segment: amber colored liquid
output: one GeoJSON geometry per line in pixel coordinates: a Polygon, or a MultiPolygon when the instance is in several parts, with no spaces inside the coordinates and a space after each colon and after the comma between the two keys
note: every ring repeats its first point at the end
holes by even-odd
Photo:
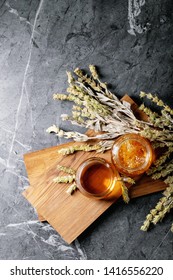
{"type": "Polygon", "coordinates": [[[87,192],[96,195],[100,195],[98,194],[104,193],[108,190],[111,184],[112,177],[112,173],[109,167],[105,165],[100,163],[96,163],[96,164],[88,166],[83,170],[81,178],[81,182],[82,186],[87,192]]]}
{"type": "Polygon", "coordinates": [[[112,149],[112,160],[117,170],[121,173],[125,175],[135,177],[142,174],[147,171],[153,162],[155,157],[154,152],[150,143],[147,139],[144,138],[137,134],[128,134],[126,135],[120,136],[115,142],[115,143],[112,149]]]}
{"type": "Polygon", "coordinates": [[[134,140],[127,140],[129,141],[125,141],[120,147],[118,155],[119,155],[119,160],[121,165],[125,168],[139,168],[145,163],[146,155],[146,150],[144,146],[138,141],[134,140]]]}

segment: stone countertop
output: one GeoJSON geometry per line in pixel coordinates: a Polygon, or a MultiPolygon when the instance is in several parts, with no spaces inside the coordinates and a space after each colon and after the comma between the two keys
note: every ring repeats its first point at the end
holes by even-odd
{"type": "Polygon", "coordinates": [[[121,202],[116,203],[93,224],[72,244],[68,245],[49,224],[39,222],[35,211],[20,193],[29,185],[23,159],[23,154],[55,145],[65,141],[45,133],[46,128],[55,123],[66,129],[73,129],[72,125],[62,124],[60,117],[61,113],[70,111],[70,104],[63,102],[56,102],[52,100],[52,94],[56,92],[65,92],[67,85],[65,72],[76,67],[87,69],[89,64],[97,65],[102,76],[103,81],[107,81],[111,86],[111,90],[121,97],[127,93],[138,102],[140,90],[156,93],[168,104],[172,106],[173,102],[172,92],[173,88],[172,80],[173,72],[173,8],[171,0],[158,1],[116,0],[64,0],[0,0],[0,99],[1,103],[0,118],[0,172],[1,180],[0,195],[1,199],[0,208],[0,259],[123,259],[173,259],[173,236],[170,230],[172,212],[159,224],[146,233],[139,230],[149,210],[154,207],[161,195],[155,194],[132,200],[128,206],[121,202]]]}

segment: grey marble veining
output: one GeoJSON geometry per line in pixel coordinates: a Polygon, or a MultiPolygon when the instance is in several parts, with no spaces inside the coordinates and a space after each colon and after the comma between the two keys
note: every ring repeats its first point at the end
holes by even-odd
{"type": "Polygon", "coordinates": [[[23,154],[32,151],[55,145],[66,141],[45,133],[46,129],[54,123],[70,130],[75,128],[68,123],[62,124],[60,114],[70,111],[70,105],[66,103],[57,103],[51,99],[54,92],[65,92],[67,85],[65,71],[73,69],[78,66],[84,69],[91,63],[97,65],[104,80],[110,83],[112,91],[120,97],[127,93],[139,102],[139,90],[155,92],[167,103],[172,106],[173,102],[172,92],[173,44],[173,9],[171,0],[158,1],[154,0],[112,0],[108,1],[104,0],[50,0],[0,0],[0,99],[1,103],[0,118],[0,174],[1,178],[0,191],[0,259],[173,259],[173,236],[170,231],[172,211],[163,222],[147,233],[143,233],[139,229],[149,210],[155,205],[161,194],[156,194],[136,199],[125,205],[120,201],[114,205],[92,225],[71,245],[66,244],[50,225],[38,222],[36,212],[28,202],[22,197],[21,193],[29,184],[23,160],[23,154]]]}

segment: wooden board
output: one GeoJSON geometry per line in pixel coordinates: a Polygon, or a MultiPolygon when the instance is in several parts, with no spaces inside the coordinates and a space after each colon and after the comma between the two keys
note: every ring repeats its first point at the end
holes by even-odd
{"type": "MultiPolygon", "coordinates": [[[[67,156],[59,155],[57,150],[72,144],[72,142],[54,147],[52,147],[24,155],[24,159],[30,183],[30,187],[25,190],[23,194],[31,204],[35,207],[39,214],[39,219],[48,221],[53,226],[66,242],[70,243],[75,239],[90,225],[107,209],[116,201],[97,200],[85,197],[78,190],[71,196],[66,193],[68,187],[67,184],[58,184],[53,182],[53,178],[60,174],[56,167],[59,164],[72,167],[76,170],[81,162],[82,162],[89,157],[95,156],[104,158],[109,161],[111,160],[110,151],[103,154],[98,154],[94,152],[87,153],[81,152],[67,156]]],[[[137,197],[163,190],[166,185],[161,181],[154,181],[144,175],[135,186],[131,187],[130,192],[131,198],[137,197]]],[[[137,108],[137,106],[127,95],[123,99],[131,103],[134,111],[138,114],[140,114],[140,118],[144,119],[146,116],[141,114],[137,108]]]]}

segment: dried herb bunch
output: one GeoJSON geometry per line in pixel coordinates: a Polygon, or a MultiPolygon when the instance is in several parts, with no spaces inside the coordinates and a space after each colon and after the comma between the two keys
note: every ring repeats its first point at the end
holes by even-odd
{"type": "Polygon", "coordinates": [[[69,86],[67,89],[67,94],[59,94],[57,93],[53,95],[53,100],[70,101],[74,103],[71,116],[66,114],[61,115],[62,120],[68,120],[73,124],[94,130],[97,134],[90,136],[72,131],[65,131],[55,125],[51,126],[46,130],[50,133],[53,132],[59,137],[71,138],[75,141],[80,142],[85,142],[89,140],[98,140],[97,144],[86,143],[70,147],[59,151],[64,155],[73,153],[77,151],[92,151],[103,152],[111,148],[115,138],[121,135],[129,133],[136,133],[150,140],[154,148],[164,148],[165,150],[155,162],[153,167],[147,172],[154,179],[162,178],[168,186],[159,202],[146,218],[141,230],[148,230],[150,223],[156,224],[157,222],[162,220],[165,215],[173,208],[173,160],[170,160],[173,153],[173,110],[156,96],[150,93],[140,92],[140,97],[149,99],[160,107],[160,113],[156,113],[142,104],[139,109],[143,111],[148,115],[148,121],[142,121],[137,119],[134,114],[129,103],[118,99],[108,88],[106,83],[102,82],[99,77],[95,66],[89,64],[90,75],[88,75],[78,68],[74,69],[73,76],[71,72],[67,72],[69,86]]]}
{"type": "MultiPolygon", "coordinates": [[[[148,137],[146,133],[145,135],[152,143],[154,148],[162,148],[166,149],[154,163],[152,167],[148,170],[147,174],[151,176],[153,180],[154,179],[162,179],[168,186],[163,193],[163,197],[159,201],[155,207],[150,212],[146,217],[146,219],[141,227],[141,230],[147,231],[151,223],[155,225],[164,218],[166,214],[170,212],[173,207],[173,161],[172,157],[173,153],[173,110],[168,106],[164,104],[162,100],[158,99],[158,97],[151,94],[147,94],[141,91],[140,96],[142,98],[146,97],[156,104],[158,106],[162,108],[160,114],[153,112],[143,104],[139,108],[144,111],[148,116],[149,120],[153,127],[152,126],[151,132],[148,132],[148,137]]],[[[173,232],[173,223],[170,230],[173,232]]]]}
{"type": "Polygon", "coordinates": [[[55,132],[59,137],[72,138],[76,141],[85,141],[95,139],[104,140],[113,139],[118,136],[123,134],[130,133],[138,133],[143,126],[143,122],[136,119],[130,107],[129,103],[125,102],[121,102],[116,96],[109,91],[106,84],[101,82],[94,66],[90,65],[89,67],[92,75],[90,78],[86,75],[78,68],[74,70],[76,77],[74,78],[70,72],[67,72],[69,85],[67,89],[68,94],[54,94],[53,97],[56,100],[66,100],[74,102],[76,105],[73,106],[72,115],[70,116],[66,114],[61,115],[62,119],[71,121],[71,123],[77,125],[92,129],[97,132],[105,132],[91,137],[77,132],[66,132],[59,128],[54,125],[48,129],[48,132],[55,132]]]}
{"type": "Polygon", "coordinates": [[[77,188],[77,186],[75,182],[76,172],[77,171],[72,168],[66,166],[58,165],[57,168],[58,170],[63,172],[67,174],[69,175],[67,175],[59,176],[53,179],[53,182],[58,183],[73,183],[68,187],[67,192],[67,193],[71,195],[77,188]]]}

